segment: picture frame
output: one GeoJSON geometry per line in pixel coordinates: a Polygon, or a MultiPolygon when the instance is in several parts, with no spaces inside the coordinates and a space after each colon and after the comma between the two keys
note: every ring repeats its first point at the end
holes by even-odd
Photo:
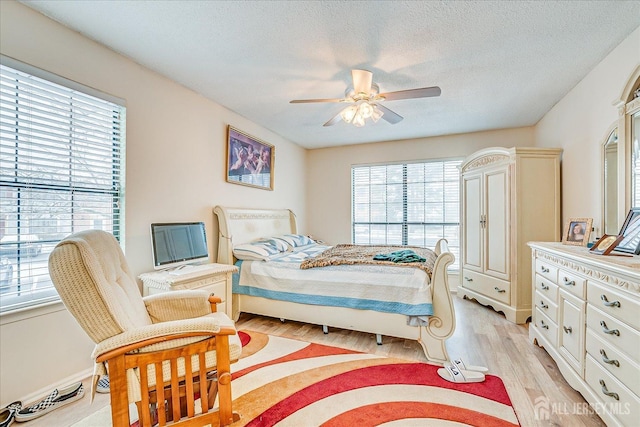
{"type": "Polygon", "coordinates": [[[586,246],[588,242],[592,228],[593,218],[571,218],[566,222],[562,243],[567,245],[586,246]]]}
{"type": "Polygon", "coordinates": [[[275,147],[259,139],[245,133],[228,124],[227,132],[226,175],[226,181],[230,183],[243,185],[266,190],[273,190],[274,186],[275,147]]]}
{"type": "Polygon", "coordinates": [[[619,252],[631,253],[636,255],[640,254],[640,207],[634,207],[636,208],[631,208],[623,224],[619,233],[622,238],[615,250],[619,252]]]}
{"type": "Polygon", "coordinates": [[[611,235],[603,234],[603,236],[597,240],[591,248],[590,247],[590,252],[600,255],[607,255],[611,253],[616,247],[623,238],[623,235],[611,235]]]}

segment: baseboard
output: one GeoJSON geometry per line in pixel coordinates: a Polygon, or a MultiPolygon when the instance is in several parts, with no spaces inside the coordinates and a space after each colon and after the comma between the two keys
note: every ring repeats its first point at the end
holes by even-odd
{"type": "MultiPolygon", "coordinates": [[[[79,381],[83,381],[93,375],[93,369],[89,368],[74,374],[33,392],[20,398],[24,406],[32,403],[36,403],[50,394],[54,390],[79,381]]],[[[90,392],[89,390],[85,390],[85,393],[90,392]]]]}

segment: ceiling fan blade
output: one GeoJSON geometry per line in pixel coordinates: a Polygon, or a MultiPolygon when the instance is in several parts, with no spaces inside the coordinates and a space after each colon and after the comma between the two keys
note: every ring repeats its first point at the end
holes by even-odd
{"type": "Polygon", "coordinates": [[[395,124],[403,120],[403,117],[394,112],[386,107],[380,104],[376,104],[377,108],[379,108],[383,113],[382,118],[391,124],[395,124]]]}
{"type": "Polygon", "coordinates": [[[384,97],[387,101],[416,98],[431,97],[439,96],[441,93],[441,89],[435,85],[434,87],[430,87],[390,92],[379,94],[379,97],[384,97]]]}
{"type": "Polygon", "coordinates": [[[344,102],[345,100],[341,98],[334,98],[332,99],[315,99],[295,100],[291,100],[290,103],[329,103],[344,102]]]}
{"type": "Polygon", "coordinates": [[[328,126],[332,126],[339,122],[341,119],[341,112],[340,112],[337,114],[323,125],[323,126],[327,127],[328,126]]]}
{"type": "Polygon", "coordinates": [[[354,90],[356,94],[361,93],[369,94],[371,90],[372,84],[372,75],[371,71],[354,69],[352,72],[352,77],[354,90]]]}

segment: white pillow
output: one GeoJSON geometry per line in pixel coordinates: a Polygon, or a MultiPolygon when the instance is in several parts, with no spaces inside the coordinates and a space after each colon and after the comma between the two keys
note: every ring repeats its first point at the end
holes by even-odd
{"type": "Polygon", "coordinates": [[[284,234],[286,235],[277,236],[271,239],[275,240],[279,240],[285,242],[290,248],[294,248],[298,247],[305,246],[316,243],[314,240],[309,237],[304,235],[294,234],[284,234]]]}
{"type": "Polygon", "coordinates": [[[287,250],[287,247],[280,242],[275,242],[274,239],[266,239],[264,240],[260,240],[238,245],[234,245],[233,252],[235,257],[240,260],[269,260],[272,256],[277,255],[287,250]]]}

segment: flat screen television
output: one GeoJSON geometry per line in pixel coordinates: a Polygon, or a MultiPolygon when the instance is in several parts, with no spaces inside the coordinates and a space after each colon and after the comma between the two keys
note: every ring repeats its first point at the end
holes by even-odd
{"type": "Polygon", "coordinates": [[[170,268],[188,264],[195,264],[209,260],[209,256],[206,238],[205,227],[204,222],[183,222],[179,223],[155,223],[151,224],[152,248],[154,267],[156,270],[170,268]]]}

